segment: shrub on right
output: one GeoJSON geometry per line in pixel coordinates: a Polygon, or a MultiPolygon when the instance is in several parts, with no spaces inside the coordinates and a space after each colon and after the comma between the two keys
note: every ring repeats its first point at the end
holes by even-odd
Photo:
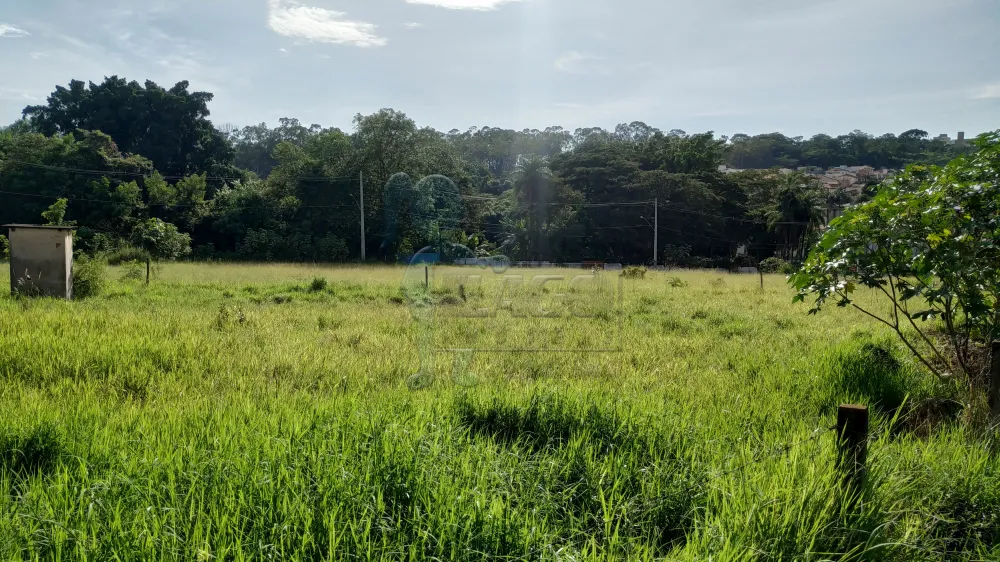
{"type": "Polygon", "coordinates": [[[886,325],[922,365],[944,381],[959,376],[967,390],[966,405],[981,404],[986,379],[980,350],[1000,335],[1000,244],[1000,222],[1000,131],[981,135],[975,142],[977,151],[957,158],[944,167],[912,165],[905,172],[880,187],[872,201],[853,207],[830,224],[802,267],[789,281],[797,289],[796,301],[814,298],[813,314],[829,303],[854,308],[886,325]],[[879,304],[853,298],[862,286],[882,297],[879,304]]]}

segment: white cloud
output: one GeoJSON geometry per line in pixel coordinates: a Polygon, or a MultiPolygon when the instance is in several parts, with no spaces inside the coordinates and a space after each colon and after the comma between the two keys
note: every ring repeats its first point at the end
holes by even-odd
{"type": "Polygon", "coordinates": [[[287,49],[282,47],[277,50],[282,53],[288,53],[288,51],[287,49]]]}
{"type": "Polygon", "coordinates": [[[404,24],[405,27],[409,29],[415,29],[423,27],[423,24],[418,22],[409,22],[404,24]]]}
{"type": "Polygon", "coordinates": [[[469,10],[488,11],[497,9],[501,4],[523,1],[521,0],[407,0],[407,3],[414,4],[430,5],[450,9],[460,9],[469,10]]]}
{"type": "Polygon", "coordinates": [[[978,100],[989,99],[1000,99],[1000,82],[998,82],[981,87],[974,91],[971,97],[978,100]]]}
{"type": "Polygon", "coordinates": [[[38,102],[44,99],[35,93],[27,90],[15,88],[0,87],[0,100],[20,102],[28,101],[29,102],[38,102]]]}
{"type": "Polygon", "coordinates": [[[194,57],[181,54],[170,54],[156,60],[156,64],[168,69],[176,71],[180,74],[188,73],[193,74],[202,71],[202,64],[194,57]]]}
{"type": "Polygon", "coordinates": [[[30,33],[18,27],[11,24],[0,22],[0,37],[8,37],[13,38],[22,37],[30,35],[30,33]]]}
{"type": "Polygon", "coordinates": [[[284,36],[301,38],[312,41],[329,43],[354,45],[360,47],[377,47],[387,45],[387,39],[376,35],[376,24],[341,19],[347,14],[316,7],[303,6],[289,0],[269,0],[268,26],[274,31],[284,36]]]}
{"type": "Polygon", "coordinates": [[[87,51],[94,51],[98,49],[98,46],[81,40],[75,37],[59,33],[53,32],[48,34],[68,44],[74,48],[74,52],[87,51]]]}
{"type": "Polygon", "coordinates": [[[596,73],[604,74],[609,72],[610,68],[606,63],[606,58],[581,53],[575,50],[569,51],[559,56],[554,63],[554,68],[560,72],[573,74],[596,73]]]}
{"type": "Polygon", "coordinates": [[[51,56],[47,53],[43,52],[32,52],[29,56],[33,59],[40,59],[45,58],[51,56]]]}

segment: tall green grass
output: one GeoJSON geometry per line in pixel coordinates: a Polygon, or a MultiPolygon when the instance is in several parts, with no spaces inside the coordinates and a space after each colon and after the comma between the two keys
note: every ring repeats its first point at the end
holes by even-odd
{"type": "MultiPolygon", "coordinates": [[[[619,354],[478,353],[468,361],[478,386],[458,386],[451,381],[452,356],[438,354],[431,388],[411,392],[406,381],[419,368],[418,331],[400,290],[404,270],[393,268],[168,264],[152,285],[112,280],[103,295],[78,302],[0,298],[0,560],[26,560],[1000,560],[1000,468],[995,437],[965,428],[958,414],[909,423],[918,405],[951,398],[952,390],[927,377],[877,324],[844,309],[808,318],[779,276],[767,277],[763,292],[757,278],[680,272],[681,285],[656,272],[625,283],[619,354]],[[833,425],[838,402],[869,403],[873,413],[869,479],[857,499],[843,489],[835,464],[833,425]]],[[[571,324],[564,340],[583,349],[594,342],[584,323],[571,324]]],[[[509,319],[510,334],[531,335],[525,321],[509,319]]],[[[504,338],[495,332],[462,336],[490,344],[504,338]]]]}

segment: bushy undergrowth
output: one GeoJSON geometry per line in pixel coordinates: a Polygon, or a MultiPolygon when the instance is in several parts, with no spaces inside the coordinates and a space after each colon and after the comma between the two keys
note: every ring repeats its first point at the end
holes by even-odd
{"type": "Polygon", "coordinates": [[[19,478],[23,479],[50,472],[65,455],[64,449],[57,429],[50,423],[43,423],[24,433],[8,433],[10,428],[6,429],[4,433],[0,433],[0,470],[19,478]]]}
{"type": "Polygon", "coordinates": [[[866,404],[890,415],[903,406],[908,397],[919,399],[923,396],[911,396],[926,389],[920,382],[920,375],[894,355],[893,347],[887,341],[881,343],[865,342],[842,351],[836,361],[835,382],[834,388],[839,398],[852,398],[858,402],[866,404]]]}
{"type": "Polygon", "coordinates": [[[786,261],[777,257],[770,257],[761,261],[758,268],[763,272],[769,274],[782,274],[787,275],[794,272],[794,267],[786,261]]]}
{"type": "Polygon", "coordinates": [[[124,282],[137,282],[143,280],[145,277],[145,264],[137,261],[131,261],[120,264],[123,271],[120,279],[124,282]]]}
{"type": "Polygon", "coordinates": [[[622,277],[628,279],[644,279],[648,271],[645,267],[639,266],[626,266],[623,270],[621,274],[622,277]]]}
{"type": "Polygon", "coordinates": [[[326,278],[322,277],[314,277],[311,283],[309,290],[312,292],[318,292],[325,291],[328,286],[328,282],[326,278]]]}
{"type": "Polygon", "coordinates": [[[113,250],[105,254],[103,257],[107,264],[111,266],[116,266],[125,265],[129,263],[145,263],[150,256],[146,250],[131,246],[125,246],[113,250]]]}
{"type": "Polygon", "coordinates": [[[84,299],[101,295],[108,283],[108,278],[105,261],[97,258],[90,258],[84,255],[75,257],[72,272],[73,292],[73,299],[84,299]]]}

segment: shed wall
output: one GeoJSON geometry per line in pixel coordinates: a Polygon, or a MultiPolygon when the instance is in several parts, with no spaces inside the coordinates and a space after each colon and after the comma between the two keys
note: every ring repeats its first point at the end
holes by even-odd
{"type": "Polygon", "coordinates": [[[12,292],[34,293],[68,299],[72,299],[72,238],[71,231],[65,230],[11,227],[8,236],[10,244],[10,276],[12,292]]]}

